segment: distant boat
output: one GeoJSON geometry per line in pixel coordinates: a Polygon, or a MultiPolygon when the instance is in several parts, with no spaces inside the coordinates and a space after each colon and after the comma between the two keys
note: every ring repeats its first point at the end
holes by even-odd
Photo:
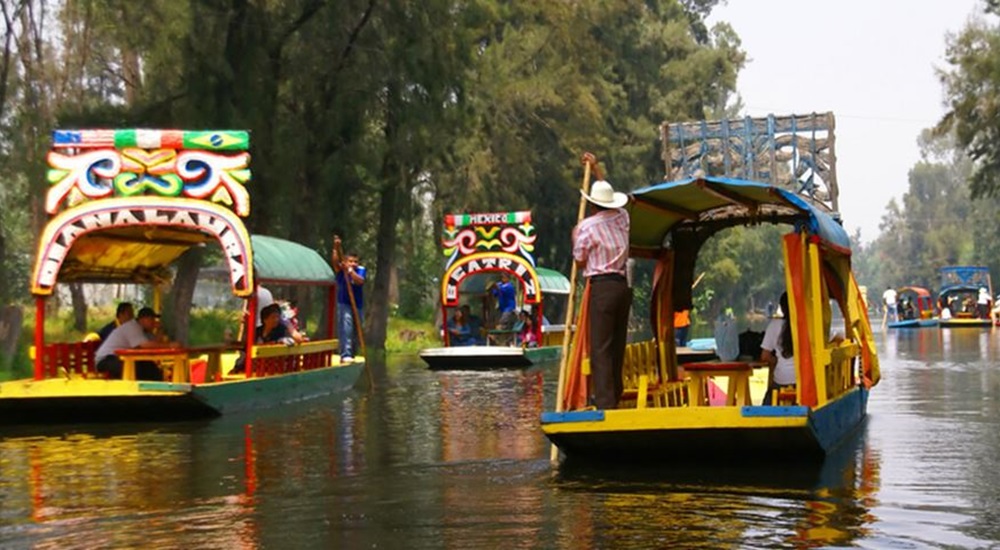
{"type": "Polygon", "coordinates": [[[311,247],[277,238],[250,234],[242,221],[250,212],[250,196],[243,184],[250,176],[247,131],[118,130],[56,130],[49,158],[52,184],[45,195],[49,219],[40,237],[30,289],[36,304],[32,376],[0,383],[0,424],[14,423],[176,421],[218,416],[241,410],[253,410],[351,389],[366,364],[361,356],[342,363],[333,329],[336,281],[331,265],[311,247]],[[311,341],[295,343],[220,342],[214,345],[116,349],[112,352],[121,359],[119,374],[98,368],[98,341],[60,341],[45,334],[47,302],[59,283],[126,283],[148,286],[153,304],[161,303],[160,289],[183,254],[213,242],[225,257],[232,295],[246,299],[247,324],[255,326],[258,284],[311,286],[323,290],[330,304],[325,334],[315,334],[311,341]],[[223,367],[236,361],[236,349],[245,357],[241,373],[230,373],[223,367]],[[159,367],[141,372],[147,361],[159,367]]]}
{"type": "Polygon", "coordinates": [[[907,286],[898,289],[897,293],[899,297],[898,308],[898,320],[886,323],[888,328],[925,328],[938,326],[939,319],[934,316],[934,307],[931,293],[925,288],[913,286],[907,286]],[[903,305],[908,304],[908,308],[903,305]]]}
{"type": "Polygon", "coordinates": [[[547,318],[562,318],[570,288],[569,280],[557,271],[536,266],[533,254],[536,236],[529,211],[496,213],[450,214],[446,216],[442,242],[447,261],[441,283],[442,331],[443,346],[421,350],[419,356],[433,369],[481,370],[528,367],[540,363],[558,360],[560,356],[565,326],[548,324],[547,318]],[[518,328],[499,328],[499,315],[493,303],[492,286],[504,272],[514,285],[519,312],[527,314],[539,328],[534,332],[535,342],[526,344],[519,341],[518,328]],[[455,310],[467,304],[479,320],[460,336],[452,335],[448,327],[455,310]]]}
{"type": "Polygon", "coordinates": [[[981,266],[948,266],[940,268],[939,302],[942,308],[942,315],[938,324],[943,328],[968,327],[988,327],[992,325],[990,310],[993,303],[989,303],[983,308],[978,302],[978,296],[983,288],[992,299],[993,293],[989,268],[981,266]],[[949,313],[943,313],[946,307],[949,313]]]}

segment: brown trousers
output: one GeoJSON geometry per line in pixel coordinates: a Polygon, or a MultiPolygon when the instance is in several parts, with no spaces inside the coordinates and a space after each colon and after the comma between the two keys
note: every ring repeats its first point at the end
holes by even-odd
{"type": "Polygon", "coordinates": [[[590,352],[593,404],[599,409],[604,410],[616,408],[623,390],[622,371],[624,360],[630,306],[632,301],[632,293],[624,277],[595,276],[590,279],[591,285],[589,311],[590,352]]]}

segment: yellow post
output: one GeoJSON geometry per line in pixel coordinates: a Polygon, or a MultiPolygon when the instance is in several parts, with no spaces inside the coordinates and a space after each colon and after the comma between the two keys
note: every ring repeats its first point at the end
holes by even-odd
{"type": "Polygon", "coordinates": [[[830,366],[830,354],[827,348],[827,336],[824,329],[823,309],[829,305],[823,303],[824,295],[821,278],[819,245],[813,243],[807,243],[807,302],[809,329],[809,336],[813,357],[813,370],[815,378],[817,397],[817,407],[825,404],[828,399],[827,394],[826,374],[830,366]]]}
{"type": "MultiPolygon", "coordinates": [[[[577,276],[577,267],[574,260],[571,265],[570,280],[570,292],[566,309],[565,322],[565,330],[563,338],[555,409],[558,413],[563,410],[564,387],[566,379],[569,361],[569,348],[573,332],[573,326],[577,276]]],[[[586,152],[582,158],[584,173],[580,188],[584,194],[589,192],[592,164],[596,164],[596,160],[592,154],[586,152]]],[[[577,224],[583,219],[586,207],[586,200],[582,194],[579,200],[577,224]]],[[[550,458],[554,463],[558,457],[558,448],[552,444],[550,458]]]]}

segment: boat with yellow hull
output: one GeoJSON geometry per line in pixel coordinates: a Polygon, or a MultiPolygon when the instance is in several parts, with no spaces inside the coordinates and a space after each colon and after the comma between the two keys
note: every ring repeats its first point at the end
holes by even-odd
{"type": "Polygon", "coordinates": [[[942,309],[948,309],[948,315],[940,317],[939,326],[943,328],[988,328],[993,325],[992,304],[993,291],[989,269],[984,266],[945,266],[939,269],[940,278],[939,299],[942,309]],[[981,293],[990,299],[987,304],[978,304],[981,293]]]}
{"type": "MultiPolygon", "coordinates": [[[[542,431],[568,460],[649,461],[801,461],[819,460],[863,424],[871,388],[880,380],[878,361],[864,301],[850,267],[850,241],[844,228],[820,205],[789,190],[764,183],[728,178],[699,177],[655,185],[630,193],[630,256],[655,262],[650,308],[653,339],[627,345],[623,374],[624,392],[618,409],[598,410],[588,407],[589,381],[587,350],[576,337],[561,374],[555,410],[541,414],[542,431]],[[788,318],[794,343],[796,385],[769,390],[772,404],[762,405],[750,387],[766,370],[755,360],[679,362],[674,341],[673,312],[691,307],[695,260],[704,241],[722,229],[763,223],[788,224],[792,229],[776,244],[783,250],[785,287],[789,298],[788,318]],[[838,307],[844,319],[844,333],[831,339],[832,305],[838,307]],[[724,399],[711,399],[711,384],[725,389],[724,399]]],[[[584,318],[578,318],[577,326],[586,331],[584,318]]]]}
{"type": "Polygon", "coordinates": [[[178,420],[212,416],[323,395],[353,387],[365,363],[362,357],[342,365],[332,329],[336,299],[333,269],[312,249],[283,239],[249,234],[241,219],[249,214],[250,198],[245,185],[250,176],[247,131],[120,130],[71,130],[54,132],[45,209],[51,217],[40,237],[30,288],[36,301],[32,377],[0,383],[0,423],[161,420],[178,420]],[[171,280],[173,264],[188,250],[213,243],[221,248],[233,294],[246,300],[246,326],[256,326],[258,288],[261,284],[306,285],[319,288],[327,306],[326,333],[313,340],[291,345],[257,345],[248,337],[237,343],[114,351],[124,362],[120,380],[96,369],[94,342],[50,342],[45,337],[46,306],[58,283],[123,283],[149,285],[158,307],[161,287],[171,280]],[[163,380],[136,380],[136,363],[154,361],[163,373],[163,380]],[[245,358],[243,373],[231,374],[229,368],[238,350],[245,358]]]}

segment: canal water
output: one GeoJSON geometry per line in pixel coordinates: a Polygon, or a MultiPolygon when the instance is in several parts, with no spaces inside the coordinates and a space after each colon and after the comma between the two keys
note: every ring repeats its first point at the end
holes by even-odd
{"type": "Polygon", "coordinates": [[[860,433],[819,468],[755,467],[555,468],[548,461],[549,449],[539,429],[538,416],[554,401],[556,366],[497,373],[429,372],[416,357],[394,357],[373,366],[374,392],[363,381],[350,394],[205,422],[170,425],[77,425],[54,428],[2,428],[0,432],[0,548],[567,548],[807,548],[820,547],[907,548],[1000,548],[1000,332],[926,329],[888,332],[879,341],[884,381],[872,392],[869,420],[860,433]]]}

